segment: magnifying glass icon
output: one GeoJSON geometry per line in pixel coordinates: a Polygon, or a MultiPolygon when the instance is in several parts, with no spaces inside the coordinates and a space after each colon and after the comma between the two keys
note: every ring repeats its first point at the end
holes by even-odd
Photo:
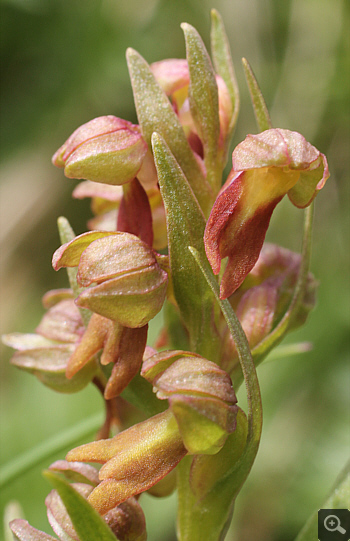
{"type": "Polygon", "coordinates": [[[340,519],[335,515],[329,515],[325,518],[324,522],[324,526],[327,530],[331,532],[338,531],[342,534],[343,534],[347,533],[345,529],[341,527],[340,519]]]}

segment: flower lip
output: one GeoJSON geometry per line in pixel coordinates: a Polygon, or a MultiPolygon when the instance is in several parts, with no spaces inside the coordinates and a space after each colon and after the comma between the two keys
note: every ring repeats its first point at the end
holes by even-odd
{"type": "Polygon", "coordinates": [[[328,178],[328,167],[326,158],[299,133],[284,129],[270,129],[255,135],[249,134],[234,150],[232,156],[232,167],[233,171],[241,171],[266,167],[287,167],[291,169],[302,170],[315,170],[323,161],[324,167],[324,177],[328,178]]]}
{"type": "Polygon", "coordinates": [[[326,157],[297,132],[281,129],[269,129],[257,135],[250,135],[234,149],[232,157],[233,167],[227,181],[217,197],[206,225],[204,240],[207,257],[215,274],[219,273],[222,259],[228,256],[228,262],[221,283],[220,292],[222,298],[227,298],[239,287],[256,262],[260,253],[273,210],[281,199],[287,194],[292,203],[299,208],[304,208],[311,204],[318,192],[324,185],[329,175],[326,157]]]}

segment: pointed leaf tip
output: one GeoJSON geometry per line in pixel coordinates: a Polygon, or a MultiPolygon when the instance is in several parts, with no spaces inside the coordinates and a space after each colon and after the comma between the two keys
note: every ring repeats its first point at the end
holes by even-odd
{"type": "MultiPolygon", "coordinates": [[[[228,123],[226,135],[224,141],[225,146],[224,163],[226,163],[228,151],[237,120],[239,111],[240,103],[239,90],[232,59],[229,41],[221,15],[216,9],[211,10],[211,32],[210,36],[213,64],[217,74],[221,77],[225,84],[231,101],[231,110],[228,114],[228,123]]],[[[219,111],[220,109],[220,87],[219,85],[219,111]]]]}
{"type": "Polygon", "coordinates": [[[272,124],[268,110],[265,101],[258,83],[256,79],[252,69],[248,61],[244,58],[242,58],[242,62],[250,94],[255,116],[259,130],[264,131],[272,128],[272,124]]]}
{"type": "Polygon", "coordinates": [[[220,127],[219,114],[219,106],[218,87],[213,67],[208,53],[201,37],[195,28],[184,22],[181,26],[184,33],[186,45],[186,56],[188,64],[190,79],[189,91],[188,91],[191,114],[203,145],[204,155],[204,160],[207,176],[207,180],[216,193],[219,189],[221,181],[221,154],[219,150],[220,127]]]}
{"type": "Polygon", "coordinates": [[[212,197],[210,187],[205,178],[202,170],[188,142],[182,126],[167,96],[158,83],[150,67],[144,58],[134,50],[127,50],[127,60],[133,91],[136,110],[143,137],[150,146],[152,133],[156,131],[165,139],[177,161],[188,179],[203,209],[208,213],[212,197]]]}

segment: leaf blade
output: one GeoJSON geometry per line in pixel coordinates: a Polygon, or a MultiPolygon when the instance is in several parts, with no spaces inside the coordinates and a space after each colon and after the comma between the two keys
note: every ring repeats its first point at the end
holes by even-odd
{"type": "Polygon", "coordinates": [[[221,186],[221,158],[219,150],[219,141],[220,131],[219,114],[218,91],[215,75],[208,53],[200,36],[195,28],[184,22],[181,26],[185,36],[186,48],[186,54],[189,70],[190,79],[189,92],[189,98],[191,113],[204,147],[204,158],[207,174],[207,179],[216,194],[221,186]]]}
{"type": "Polygon", "coordinates": [[[81,541],[116,541],[116,538],[108,526],[97,512],[67,481],[63,479],[57,474],[50,471],[45,471],[44,475],[58,492],[63,502],[72,521],[74,527],[81,541]]]}
{"type": "Polygon", "coordinates": [[[248,61],[243,57],[242,62],[248,86],[255,115],[258,127],[260,131],[264,131],[272,128],[272,124],[266,104],[259,86],[251,67],[248,61]]]}
{"type": "Polygon", "coordinates": [[[194,192],[204,212],[208,213],[212,198],[212,192],[188,143],[185,134],[178,118],[172,108],[170,101],[158,84],[149,66],[142,56],[130,47],[127,51],[127,61],[134,94],[134,99],[139,123],[144,138],[151,149],[151,139],[153,132],[158,132],[166,141],[189,181],[194,192]]]}
{"type": "Polygon", "coordinates": [[[229,133],[227,137],[227,152],[236,124],[240,106],[240,101],[239,90],[231,55],[229,43],[225,30],[222,18],[218,11],[212,8],[211,15],[211,49],[214,66],[217,73],[221,76],[225,83],[229,92],[231,99],[233,113],[230,122],[229,133]]]}
{"type": "Polygon", "coordinates": [[[205,223],[204,217],[183,172],[165,142],[159,134],[154,134],[152,138],[153,148],[162,197],[165,205],[167,217],[168,240],[171,270],[175,297],[181,312],[184,321],[190,333],[193,351],[197,352],[210,360],[217,361],[219,352],[218,339],[212,326],[213,304],[213,296],[202,275],[187,248],[192,242],[204,256],[204,245],[203,238],[205,223]]]}

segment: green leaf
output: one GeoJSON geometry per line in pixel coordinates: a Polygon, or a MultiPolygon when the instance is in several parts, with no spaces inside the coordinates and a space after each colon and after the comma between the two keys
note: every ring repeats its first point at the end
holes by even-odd
{"type": "MultiPolygon", "coordinates": [[[[320,509],[350,509],[350,462],[348,462],[338,478],[327,500],[321,505],[320,509]]],[[[317,538],[318,522],[318,512],[315,511],[298,535],[295,541],[313,541],[317,538]]]]}
{"type": "Polygon", "coordinates": [[[247,60],[243,57],[242,61],[245,74],[250,94],[257,123],[258,127],[260,131],[264,131],[272,128],[272,125],[265,101],[253,72],[247,60]]]}
{"type": "Polygon", "coordinates": [[[228,148],[235,128],[238,116],[240,104],[239,91],[234,68],[232,61],[229,43],[221,16],[215,9],[212,9],[211,14],[211,20],[212,24],[211,29],[211,49],[214,66],[216,71],[223,79],[230,95],[233,111],[230,123],[229,132],[226,143],[226,153],[228,152],[228,148]]]}
{"type": "Polygon", "coordinates": [[[53,455],[67,448],[71,447],[80,440],[87,437],[96,432],[103,422],[103,416],[99,413],[86,419],[64,431],[58,433],[38,445],[33,447],[27,451],[10,461],[4,464],[0,469],[0,489],[19,477],[39,464],[47,460],[53,455]]]}
{"type": "Polygon", "coordinates": [[[50,471],[45,471],[44,475],[54,487],[57,491],[63,502],[72,521],[74,527],[79,537],[80,541],[116,541],[116,537],[112,532],[103,519],[84,497],[79,494],[69,483],[57,474],[50,471]]]}
{"type": "Polygon", "coordinates": [[[127,59],[133,90],[138,119],[143,136],[151,149],[151,139],[153,132],[157,132],[164,138],[187,178],[205,214],[209,214],[213,196],[211,190],[189,145],[180,122],[174,111],[168,98],[158,84],[146,61],[135,50],[128,48],[127,53],[127,59]]]}
{"type": "Polygon", "coordinates": [[[183,23],[181,26],[184,32],[186,44],[186,54],[189,70],[190,79],[189,92],[189,98],[191,113],[204,148],[204,158],[207,174],[207,179],[216,194],[219,190],[221,185],[221,158],[219,148],[220,125],[219,118],[218,90],[214,71],[209,56],[202,40],[196,29],[187,23],[183,23]]]}
{"type": "Polygon", "coordinates": [[[153,149],[162,198],[166,209],[170,263],[174,292],[183,320],[190,334],[191,350],[214,362],[218,361],[219,351],[219,339],[213,327],[213,307],[214,299],[205,279],[187,248],[190,245],[195,246],[205,258],[203,238],[205,224],[205,220],[190,186],[177,162],[165,142],[159,134],[154,134],[152,138],[153,149]]]}

